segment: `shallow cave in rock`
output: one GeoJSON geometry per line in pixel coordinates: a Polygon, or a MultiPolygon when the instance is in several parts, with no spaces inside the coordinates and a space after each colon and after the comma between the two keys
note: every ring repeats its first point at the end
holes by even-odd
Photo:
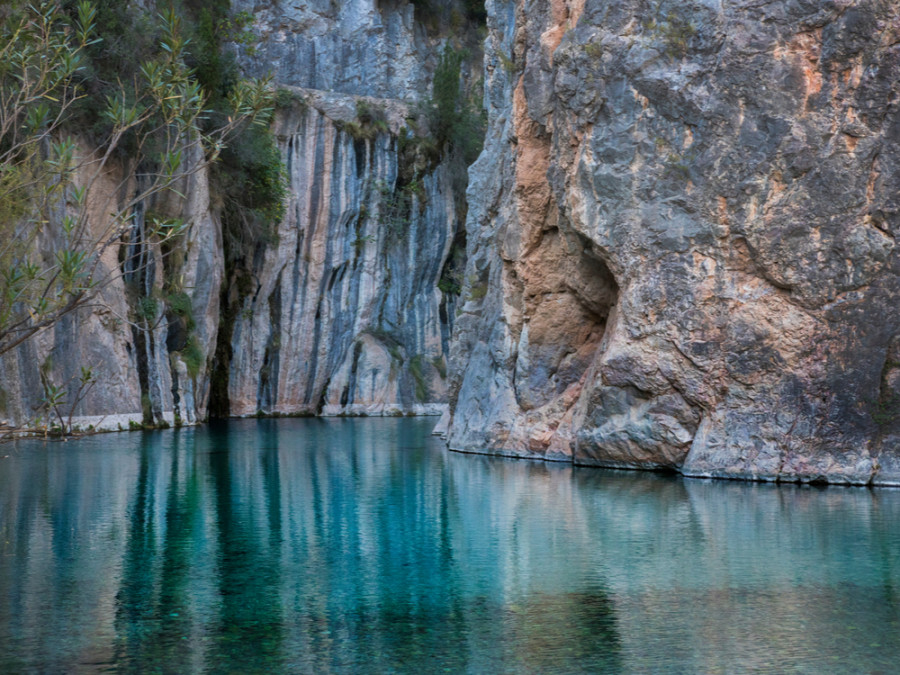
{"type": "Polygon", "coordinates": [[[519,347],[515,379],[518,402],[524,411],[545,405],[564,393],[567,388],[579,381],[594,359],[604,336],[607,319],[618,298],[618,286],[613,275],[605,263],[585,248],[580,256],[560,257],[553,252],[560,246],[560,237],[545,238],[538,250],[544,249],[548,276],[536,284],[531,273],[531,294],[526,303],[526,315],[519,347]]]}

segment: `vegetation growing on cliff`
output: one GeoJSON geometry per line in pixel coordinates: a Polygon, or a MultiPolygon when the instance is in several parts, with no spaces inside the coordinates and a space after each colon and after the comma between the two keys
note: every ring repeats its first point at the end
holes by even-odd
{"type": "MultiPolygon", "coordinates": [[[[211,167],[211,191],[223,200],[223,232],[227,254],[234,260],[249,255],[259,241],[270,242],[274,236],[274,227],[283,216],[287,194],[286,178],[281,158],[271,128],[263,125],[243,124],[239,139],[223,149],[220,161],[211,167]]],[[[224,48],[227,42],[237,42],[252,50],[255,38],[248,29],[253,16],[246,12],[232,14],[230,0],[207,2],[200,0],[184,0],[185,7],[192,20],[194,34],[198,46],[193,57],[198,80],[209,95],[209,115],[213,124],[220,124],[229,117],[228,101],[243,80],[233,54],[224,48]]]]}
{"type": "Polygon", "coordinates": [[[454,31],[458,31],[466,25],[476,25],[480,26],[485,24],[487,16],[484,0],[458,0],[454,2],[449,2],[437,0],[410,0],[410,4],[414,5],[416,19],[433,32],[439,32],[448,28],[454,31]]]}
{"type": "MultiPolygon", "coordinates": [[[[18,2],[0,12],[0,196],[3,243],[0,249],[0,355],[96,298],[96,293],[115,276],[102,262],[105,252],[128,236],[134,238],[135,206],[165,193],[178,194],[178,186],[187,176],[219,157],[228,135],[252,121],[264,119],[271,108],[269,95],[263,83],[237,82],[226,98],[230,114],[221,124],[207,122],[205,92],[187,62],[186,40],[180,15],[170,6],[159,14],[152,48],[127,63],[126,72],[113,79],[107,60],[100,58],[104,27],[117,27],[118,14],[111,2],[100,3],[109,13],[86,1],[59,3],[46,0],[33,6],[18,2]],[[100,192],[114,166],[126,180],[119,188],[128,192],[128,197],[100,192]],[[94,149],[86,149],[81,142],[86,139],[94,149]]],[[[151,221],[142,226],[141,244],[157,246],[177,235],[184,226],[174,219],[151,221]]]]}
{"type": "MultiPolygon", "coordinates": [[[[448,45],[435,72],[432,99],[428,107],[428,124],[448,162],[457,211],[461,222],[465,221],[467,209],[466,192],[468,181],[468,168],[481,152],[486,131],[487,120],[483,109],[482,92],[483,85],[480,80],[474,87],[467,87],[462,74],[462,67],[468,56],[467,52],[454,50],[448,45]]],[[[460,227],[438,283],[439,290],[448,295],[459,295],[465,262],[464,252],[466,247],[465,229],[460,227]]]]}
{"type": "Polygon", "coordinates": [[[401,153],[408,161],[401,161],[401,167],[414,174],[400,179],[412,180],[434,169],[440,160],[449,162],[454,182],[454,190],[460,199],[457,205],[463,217],[465,213],[465,189],[467,182],[467,168],[477,157],[481,150],[486,129],[486,119],[482,103],[483,81],[473,75],[480,71],[487,15],[484,0],[410,0],[417,21],[445,40],[444,48],[435,65],[430,98],[425,100],[412,134],[401,138],[401,153]]]}
{"type": "Polygon", "coordinates": [[[356,104],[356,119],[351,121],[335,121],[335,125],[340,129],[351,135],[356,140],[373,140],[378,134],[389,133],[389,128],[384,110],[377,106],[364,100],[359,100],[356,104]]]}
{"type": "Polygon", "coordinates": [[[466,87],[461,75],[462,64],[468,57],[468,51],[454,49],[447,44],[434,74],[432,97],[426,109],[429,129],[444,152],[452,162],[460,164],[463,171],[476,159],[482,148],[486,124],[479,87],[466,87]]]}
{"type": "MultiPolygon", "coordinates": [[[[173,0],[167,3],[180,18],[185,44],[182,57],[205,97],[203,115],[199,121],[201,130],[206,133],[224,126],[233,127],[231,142],[223,144],[215,162],[210,165],[211,193],[223,201],[223,233],[226,249],[239,258],[251,250],[258,240],[269,240],[274,234],[273,226],[283,215],[287,191],[283,165],[271,130],[266,123],[274,105],[274,98],[270,98],[264,115],[235,119],[232,100],[246,85],[232,53],[225,46],[232,42],[241,44],[252,51],[255,37],[249,28],[253,18],[249,12],[233,13],[230,0],[173,0]]],[[[152,56],[156,48],[152,37],[154,28],[148,21],[146,14],[134,12],[117,0],[97,0],[97,33],[101,39],[90,51],[90,76],[86,82],[94,99],[120,81],[131,79],[140,71],[141,63],[152,56]]],[[[102,123],[95,111],[87,110],[84,117],[88,125],[102,123]]]]}

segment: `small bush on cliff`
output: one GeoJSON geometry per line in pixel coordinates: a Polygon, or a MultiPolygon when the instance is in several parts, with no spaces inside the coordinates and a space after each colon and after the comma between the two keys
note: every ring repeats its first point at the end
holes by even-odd
{"type": "MultiPolygon", "coordinates": [[[[223,149],[220,160],[211,169],[211,191],[223,200],[223,236],[227,255],[232,262],[250,256],[258,243],[272,243],[275,239],[275,226],[283,218],[288,191],[284,165],[272,131],[267,125],[244,124],[236,141],[223,149]]],[[[243,81],[233,54],[224,48],[227,42],[237,42],[252,50],[257,38],[249,29],[254,17],[246,12],[232,14],[230,0],[182,0],[191,18],[196,46],[193,55],[198,81],[209,94],[210,120],[219,124],[230,115],[227,103],[243,81]]]]}
{"type": "Polygon", "coordinates": [[[205,364],[204,354],[195,335],[191,335],[188,339],[184,349],[182,351],[182,358],[185,364],[188,375],[192,380],[196,380],[202,369],[205,364]]]}
{"type": "Polygon", "coordinates": [[[229,255],[234,259],[251,255],[255,247],[261,243],[271,244],[277,241],[276,226],[284,216],[288,188],[281,155],[273,136],[267,128],[249,127],[242,134],[241,142],[225,148],[222,153],[222,162],[213,167],[212,176],[216,192],[223,201],[223,234],[227,241],[229,255]]]}
{"type": "Polygon", "coordinates": [[[402,131],[399,138],[400,169],[397,192],[421,181],[422,176],[432,171],[442,161],[448,167],[459,216],[464,219],[466,210],[465,191],[468,182],[467,169],[481,152],[486,126],[486,119],[483,113],[479,82],[469,91],[462,76],[462,66],[468,57],[468,51],[454,49],[448,43],[435,70],[431,96],[418,111],[418,123],[412,125],[412,129],[402,131]]]}
{"type": "Polygon", "coordinates": [[[421,355],[415,355],[409,361],[408,370],[413,380],[415,397],[419,402],[423,402],[427,401],[428,393],[428,384],[425,373],[426,363],[425,358],[421,355]]]}
{"type": "Polygon", "coordinates": [[[657,21],[651,18],[643,23],[644,30],[660,36],[665,44],[665,53],[672,58],[683,58],[687,53],[691,42],[697,34],[696,26],[691,22],[683,18],[671,11],[663,21],[657,21]]]}
{"type": "Polygon", "coordinates": [[[445,152],[457,157],[467,167],[476,159],[482,148],[486,121],[483,114],[481,98],[467,91],[461,77],[461,67],[468,55],[465,50],[455,50],[448,45],[445,49],[434,74],[432,98],[427,107],[427,117],[429,129],[445,152]]]}
{"type": "Polygon", "coordinates": [[[165,298],[165,302],[168,309],[172,314],[180,318],[184,321],[187,330],[192,331],[196,325],[193,316],[193,307],[190,297],[184,291],[177,291],[169,293],[165,298]]]}
{"type": "MultiPolygon", "coordinates": [[[[269,125],[251,123],[262,119],[265,123],[277,102],[277,94],[271,94],[266,117],[235,118],[232,100],[247,85],[227,44],[236,42],[252,53],[259,37],[251,30],[253,15],[248,12],[232,12],[231,0],[151,0],[149,7],[170,6],[179,17],[184,38],[183,61],[205,96],[205,109],[198,126],[205,134],[224,125],[234,126],[234,131],[211,167],[211,194],[222,199],[223,233],[226,250],[238,259],[250,253],[258,242],[274,242],[274,226],[283,216],[287,190],[283,164],[269,125]]],[[[98,42],[87,49],[88,63],[84,83],[92,94],[79,109],[81,125],[96,134],[105,130],[103,117],[90,101],[100,99],[120,81],[129,81],[139,75],[142,62],[152,57],[156,47],[158,28],[144,13],[119,0],[96,0],[98,42]]],[[[174,276],[180,266],[179,255],[164,255],[167,276],[174,276]]],[[[120,154],[130,155],[135,149],[127,143],[120,154]]],[[[289,92],[282,92],[282,102],[289,92]]]]}
{"type": "Polygon", "coordinates": [[[414,204],[418,203],[420,207],[424,206],[424,187],[420,179],[414,179],[404,184],[398,181],[398,185],[393,189],[385,183],[379,181],[375,186],[379,198],[379,224],[385,227],[392,238],[401,238],[407,233],[413,216],[414,204]]]}

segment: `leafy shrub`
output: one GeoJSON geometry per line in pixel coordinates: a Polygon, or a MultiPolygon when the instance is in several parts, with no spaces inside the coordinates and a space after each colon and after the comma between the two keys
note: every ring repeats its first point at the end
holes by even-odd
{"type": "Polygon", "coordinates": [[[431,362],[432,364],[439,374],[442,379],[446,379],[447,375],[447,367],[446,362],[443,356],[432,357],[431,362]]]}
{"type": "Polygon", "coordinates": [[[428,393],[428,386],[424,370],[426,361],[422,355],[415,355],[409,361],[408,369],[413,381],[416,399],[420,402],[426,402],[428,393]]]}
{"type": "Polygon", "coordinates": [[[181,354],[189,376],[194,381],[206,365],[203,352],[200,347],[197,339],[195,335],[191,335],[188,339],[187,343],[181,354]]]}
{"type": "Polygon", "coordinates": [[[590,57],[594,59],[600,59],[603,54],[603,50],[602,46],[598,43],[594,42],[589,42],[584,45],[584,52],[590,57]]]}
{"type": "Polygon", "coordinates": [[[659,36],[664,41],[666,54],[672,58],[680,58],[685,56],[689,48],[691,40],[697,35],[696,26],[691,22],[672,12],[662,21],[658,22],[653,19],[649,19],[643,23],[644,29],[659,36]]]}
{"type": "Polygon", "coordinates": [[[389,133],[390,130],[384,110],[364,100],[358,100],[356,106],[356,119],[348,121],[336,120],[335,126],[357,140],[371,140],[380,134],[389,133]]]}
{"type": "Polygon", "coordinates": [[[158,312],[158,303],[156,299],[152,297],[139,297],[136,313],[138,318],[145,321],[154,320],[158,312]]]}
{"type": "Polygon", "coordinates": [[[194,321],[192,304],[190,297],[183,291],[173,292],[166,296],[165,300],[167,308],[173,314],[183,320],[187,331],[193,331],[196,325],[194,321]]]}
{"type": "MultiPolygon", "coordinates": [[[[97,6],[87,0],[44,0],[26,5],[25,1],[9,3],[0,11],[0,149],[0,203],[5,217],[0,225],[12,238],[0,253],[0,353],[10,350],[96,297],[98,289],[118,273],[97,264],[105,252],[124,242],[121,273],[130,284],[145,280],[144,291],[152,285],[150,249],[168,245],[182,230],[174,221],[147,220],[138,216],[153,196],[178,195],[176,186],[204,167],[234,130],[270,109],[264,86],[238,81],[219,121],[206,118],[203,88],[188,65],[183,19],[170,3],[151,22],[127,11],[128,4],[101,0],[97,6]],[[109,172],[116,157],[122,158],[124,170],[136,176],[135,189],[119,196],[104,213],[89,218],[98,177],[109,172]],[[50,227],[59,231],[51,250],[38,250],[35,244],[50,227]],[[103,150],[90,157],[80,152],[75,133],[103,150]]],[[[135,312],[146,314],[150,308],[145,304],[135,312]]]]}
{"type": "Polygon", "coordinates": [[[513,56],[512,55],[508,55],[502,50],[498,49],[496,53],[504,70],[509,73],[515,73],[518,69],[518,67],[513,56]]]}
{"type": "Polygon", "coordinates": [[[434,75],[432,98],[426,107],[428,127],[443,155],[449,162],[455,193],[464,195],[467,179],[467,169],[481,152],[486,126],[479,86],[474,87],[472,94],[466,91],[461,80],[461,66],[469,54],[464,50],[455,50],[448,45],[445,49],[434,75]]]}
{"type": "MultiPolygon", "coordinates": [[[[405,185],[398,181],[398,187],[392,189],[389,185],[382,182],[376,183],[376,188],[380,197],[379,202],[379,224],[387,228],[388,233],[393,237],[399,237],[407,233],[413,213],[414,197],[421,196],[424,191],[419,180],[415,179],[405,185]]],[[[419,203],[424,204],[420,199],[419,203]]]]}
{"type": "Polygon", "coordinates": [[[471,286],[469,293],[469,300],[480,300],[484,298],[487,294],[488,286],[486,283],[479,283],[471,286]]]}

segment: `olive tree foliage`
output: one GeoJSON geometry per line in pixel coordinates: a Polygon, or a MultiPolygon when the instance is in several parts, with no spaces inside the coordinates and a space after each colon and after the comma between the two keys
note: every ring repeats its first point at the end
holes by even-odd
{"type": "MultiPolygon", "coordinates": [[[[78,141],[76,103],[84,97],[84,67],[87,49],[99,39],[95,35],[96,10],[88,0],[82,0],[67,12],[56,0],[36,0],[36,4],[0,7],[0,355],[11,350],[75,310],[96,301],[98,292],[122,271],[101,263],[104,253],[124,242],[135,245],[133,222],[137,205],[168,193],[183,197],[178,191],[187,177],[215,161],[230,136],[249,123],[267,124],[273,109],[273,96],[267,80],[242,81],[229,95],[230,113],[214,128],[205,111],[207,98],[192,70],[185,65],[186,42],[181,33],[180,19],[172,7],[158,14],[161,39],[155,55],[142,62],[133,81],[118,82],[105,101],[91,103],[102,117],[105,138],[89,146],[78,141]],[[108,189],[110,176],[121,181],[115,190],[108,189]]],[[[153,219],[141,228],[142,246],[171,246],[187,225],[177,220],[153,219]]]]}

